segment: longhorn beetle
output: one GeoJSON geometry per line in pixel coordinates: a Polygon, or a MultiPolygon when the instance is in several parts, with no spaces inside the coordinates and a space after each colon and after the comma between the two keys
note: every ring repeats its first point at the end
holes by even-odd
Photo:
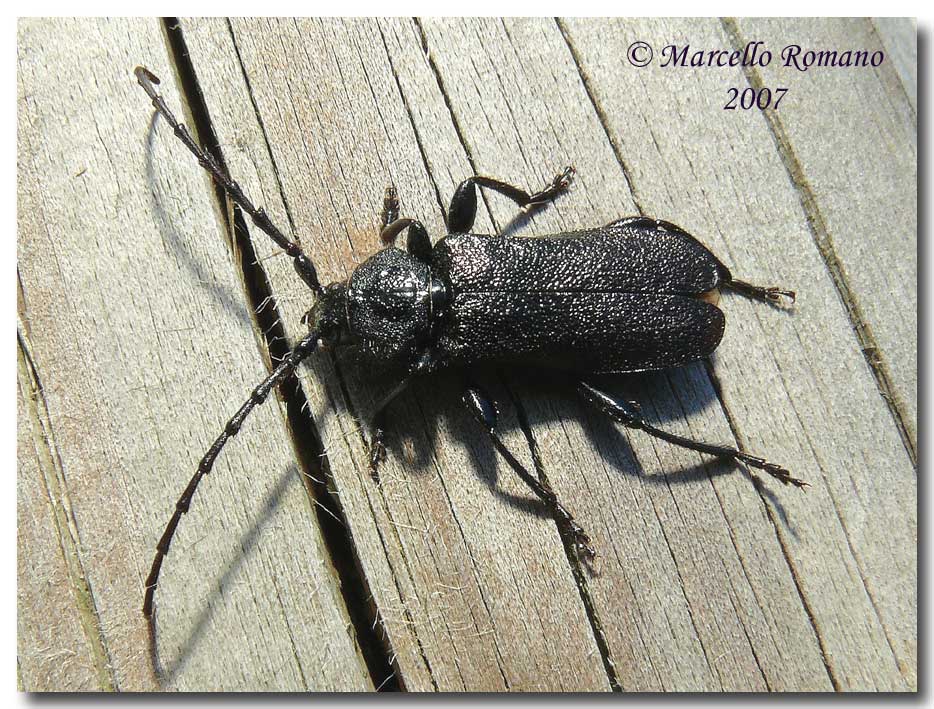
{"type": "MultiPolygon", "coordinates": [[[[356,268],[349,280],[321,286],[314,265],[298,243],[285,237],[262,209],[254,206],[239,187],[176,119],[156,89],[159,79],[146,68],[136,67],[135,76],[158,112],[228,196],[293,260],[295,270],[316,298],[302,320],[309,331],[239,408],[206,453],[180,498],[159,542],[146,584],[143,613],[151,617],[160,570],[182,515],[187,512],[200,480],[209,473],[226,442],[237,434],[248,415],[321,344],[353,339],[365,357],[401,366],[407,375],[378,405],[368,427],[370,468],[374,478],[385,453],[382,417],[388,404],[416,377],[454,366],[465,370],[484,362],[516,363],[562,370],[571,376],[578,395],[614,421],[691,450],[742,463],[764,471],[786,485],[807,486],[783,468],[737,448],[695,441],[661,430],[643,420],[638,406],[598,389],[585,378],[592,374],[640,372],[678,367],[710,355],[721,340],[726,319],[710,298],[721,286],[771,303],[794,302],[794,291],[757,286],[733,278],[728,268],[694,237],[672,223],[641,216],[620,219],[602,227],[536,238],[472,234],[478,187],[488,188],[514,201],[523,211],[545,205],[567,189],[575,171],[570,166],[535,194],[496,179],[480,176],[467,177],[455,190],[447,215],[448,234],[433,246],[421,222],[400,216],[395,189],[388,188],[383,209],[381,238],[385,247],[356,268]],[[406,231],[406,249],[393,245],[406,231]]],[[[462,400],[507,463],[544,503],[580,555],[591,558],[596,554],[588,536],[547,483],[534,476],[508,450],[496,432],[497,410],[490,398],[468,378],[462,400]]]]}

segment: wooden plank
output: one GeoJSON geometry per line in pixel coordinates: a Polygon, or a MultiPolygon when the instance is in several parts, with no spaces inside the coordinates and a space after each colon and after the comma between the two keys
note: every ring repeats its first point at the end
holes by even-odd
{"type": "MultiPolygon", "coordinates": [[[[712,487],[702,469],[688,482],[667,484],[661,474],[701,466],[700,457],[635,434],[625,440],[615,429],[569,399],[567,390],[540,395],[527,386],[521,396],[550,479],[590,532],[602,555],[598,574],[586,581],[622,687],[633,690],[696,690],[829,689],[816,641],[769,521],[749,484],[735,475],[712,487]],[[641,465],[646,477],[631,475],[641,465]]],[[[571,194],[534,220],[530,234],[597,225],[637,211],[621,168],[583,86],[575,63],[555,23],[540,21],[425,22],[427,41],[459,126],[479,171],[522,182],[539,179],[571,160],[581,169],[571,194]]],[[[647,411],[681,433],[728,440],[731,432],[723,415],[708,405],[717,398],[701,366],[656,379],[650,400],[641,392],[647,411]]],[[[513,209],[505,200],[489,200],[499,225],[507,224],[513,209]]],[[[724,466],[709,466],[712,472],[726,472],[724,466]]]]}
{"type": "MultiPolygon", "coordinates": [[[[174,502],[207,446],[248,391],[265,374],[236,267],[212,208],[212,191],[207,180],[160,123],[154,129],[146,99],[132,77],[133,66],[143,62],[163,77],[166,96],[179,106],[160,23],[155,21],[23,20],[19,27],[19,105],[21,336],[42,387],[63,507],[68,515],[114,688],[125,690],[180,689],[364,689],[373,686],[356,649],[337,582],[327,560],[279,409],[270,404],[255,415],[246,434],[232,445],[198,495],[167,559],[157,600],[158,650],[164,685],[153,676],[141,606],[144,581],[155,544],[174,502]]],[[[38,598],[21,598],[22,613],[34,613],[38,598]]]]}
{"type": "MultiPolygon", "coordinates": [[[[498,460],[469,417],[459,409],[457,381],[422,382],[393,404],[389,459],[383,464],[379,488],[370,479],[358,420],[366,418],[377,397],[372,376],[365,378],[352,358],[317,357],[302,380],[327,453],[328,465],[358,554],[405,688],[419,690],[588,690],[608,688],[608,680],[576,583],[552,521],[530,513],[527,491],[498,460]]],[[[391,182],[400,189],[404,214],[421,219],[434,235],[444,232],[440,206],[456,181],[469,174],[469,164],[444,107],[444,100],[414,34],[407,43],[409,61],[422,63],[414,80],[432,99],[428,105],[409,103],[399,88],[380,25],[358,21],[235,21],[230,28],[217,21],[185,21],[182,32],[229,169],[281,225],[293,225],[325,280],[346,277],[352,268],[378,249],[377,229],[384,187],[391,182]],[[422,145],[431,145],[448,160],[427,170],[422,145]],[[410,116],[428,113],[442,118],[417,133],[410,116]]],[[[269,258],[274,252],[262,237],[254,242],[279,304],[283,324],[292,339],[303,333],[298,323],[310,300],[286,258],[269,258]]],[[[526,444],[516,420],[506,418],[507,440],[519,452],[526,444]]]]}
{"type": "MultiPolygon", "coordinates": [[[[837,688],[897,690],[916,687],[917,496],[914,469],[852,332],[852,325],[811,235],[807,218],[763,117],[758,112],[722,112],[726,86],[745,86],[741,71],[623,69],[619,59],[636,36],[658,48],[686,36],[699,47],[729,47],[729,39],[718,22],[659,20],[600,24],[569,20],[565,29],[618,154],[631,180],[639,203],[647,212],[673,219],[704,239],[740,275],[754,281],[775,281],[798,287],[799,299],[791,315],[737,298],[724,300],[729,330],[714,359],[716,384],[743,442],[776,458],[813,484],[806,494],[766,493],[767,509],[820,640],[824,658],[837,688]]],[[[861,230],[857,233],[892,255],[895,273],[914,261],[914,250],[895,229],[861,230]]],[[[715,480],[719,500],[728,514],[751,510],[752,501],[741,499],[731,477],[715,480]]],[[[742,535],[737,543],[744,559],[758,557],[763,539],[742,535]]],[[[875,151],[872,135],[863,131],[865,150],[875,151]]],[[[812,114],[828,113],[811,100],[812,114]]],[[[870,178],[869,190],[882,189],[870,178]]]]}
{"type": "MultiPolygon", "coordinates": [[[[531,461],[523,423],[527,420],[546,474],[594,537],[601,554],[595,576],[567,560],[557,533],[457,405],[458,382],[443,378],[420,384],[393,405],[390,453],[379,489],[369,479],[359,424],[381,394],[352,358],[320,356],[302,376],[349,532],[403,686],[408,689],[846,689],[916,688],[916,492],[913,466],[878,392],[767,120],[757,113],[723,117],[724,85],[745,86],[741,71],[676,73],[626,66],[625,51],[635,36],[657,47],[685,36],[699,46],[729,47],[731,36],[715,21],[394,21],[184,22],[184,37],[229,169],[278,222],[301,236],[325,278],[341,278],[378,247],[376,231],[385,183],[399,187],[404,212],[443,234],[441,212],[456,183],[475,168],[534,187],[570,161],[581,170],[573,192],[528,223],[529,234],[604,222],[639,209],[683,223],[749,280],[776,280],[799,288],[799,305],[791,315],[734,297],[723,299],[729,327],[710,376],[704,367],[608,385],[638,397],[649,417],[675,432],[711,440],[737,440],[789,467],[814,485],[805,495],[766,483],[760,493],[731,468],[610,425],[555,387],[531,377],[488,378],[502,405],[504,437],[522,460],[531,461]]],[[[155,129],[130,69],[143,61],[161,75],[169,103],[181,107],[157,22],[25,21],[19,27],[20,350],[36,369],[20,379],[23,392],[37,391],[49,422],[30,446],[47,445],[49,466],[21,446],[20,475],[29,475],[28,499],[42,502],[39,473],[61,489],[30,518],[50,579],[70,575],[57,596],[41,599],[26,585],[20,620],[48,611],[77,621],[59,640],[76,658],[57,667],[36,634],[20,644],[20,683],[27,689],[53,685],[154,689],[139,602],[152,548],[170,506],[212,436],[264,371],[247,303],[206,179],[160,122],[155,129]],[[66,518],[67,536],[50,528],[57,516],[66,518]],[[71,600],[82,583],[89,602],[71,600]]],[[[268,404],[230,446],[181,527],[159,596],[159,651],[170,689],[372,688],[304,492],[281,413],[268,404]]],[[[294,339],[309,298],[287,261],[258,237],[259,273],[270,281],[286,331],[294,339]]],[[[495,195],[482,205],[477,230],[503,228],[515,211],[495,195]]],[[[858,299],[882,287],[869,272],[849,289],[858,299]]],[[[886,242],[898,273],[914,250],[886,242]]],[[[890,188],[870,181],[868,203],[890,188]]],[[[886,363],[902,362],[879,338],[886,363]]],[[[821,208],[835,196],[815,188],[821,208]]]]}
{"type": "Polygon", "coordinates": [[[894,65],[913,110],[917,113],[917,67],[918,63],[917,48],[917,23],[915,18],[884,17],[872,18],[872,24],[884,47],[887,59],[894,65]]]}
{"type": "MultiPolygon", "coordinates": [[[[914,109],[905,90],[895,60],[887,58],[879,67],[799,71],[782,67],[777,61],[758,71],[764,86],[787,86],[789,91],[781,109],[767,114],[812,225],[812,231],[833,271],[863,342],[867,357],[881,374],[884,390],[904,425],[913,452],[917,436],[917,134],[914,109]]],[[[781,46],[794,36],[803,47],[854,48],[871,52],[886,49],[869,19],[743,20],[735,21],[739,37],[757,37],[770,46],[781,46]]],[[[905,53],[916,57],[916,39],[909,34],[905,53]]]]}
{"type": "Polygon", "coordinates": [[[18,465],[17,488],[17,589],[18,607],[17,630],[17,655],[21,691],[95,691],[110,686],[105,663],[95,659],[93,634],[96,624],[92,612],[86,607],[87,625],[79,609],[83,589],[74,585],[75,576],[73,546],[66,537],[63,511],[54,492],[54,469],[43,433],[42,416],[38,409],[41,394],[29,385],[31,378],[21,349],[18,354],[17,419],[17,453],[18,465]],[[88,628],[93,633],[90,640],[86,634],[88,628]]]}

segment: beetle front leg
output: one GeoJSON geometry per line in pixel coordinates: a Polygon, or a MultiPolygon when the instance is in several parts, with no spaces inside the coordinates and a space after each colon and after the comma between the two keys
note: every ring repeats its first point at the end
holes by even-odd
{"type": "Polygon", "coordinates": [[[418,374],[430,371],[435,363],[434,357],[430,351],[426,351],[416,360],[415,364],[411,366],[410,371],[390,392],[383,397],[375,407],[367,428],[369,442],[368,447],[368,457],[371,476],[375,483],[379,483],[378,466],[386,457],[384,420],[386,410],[393,400],[405,391],[418,374]]]}
{"type": "Polygon", "coordinates": [[[368,425],[368,457],[371,477],[378,485],[379,481],[378,466],[386,458],[385,439],[385,412],[391,402],[396,398],[407,388],[411,381],[411,377],[407,377],[400,382],[385,396],[378,403],[368,425]]]}
{"type": "Polygon", "coordinates": [[[653,436],[680,446],[703,453],[744,463],[750,467],[762,470],[783,483],[805,488],[809,484],[794,477],[784,468],[735,448],[697,441],[679,436],[654,427],[645,421],[637,407],[631,403],[608,394],[583,381],[578,381],[577,389],[584,399],[614,420],[630,428],[640,429],[653,436]]]}
{"type": "Polygon", "coordinates": [[[566,536],[572,539],[572,543],[576,552],[590,559],[595,558],[595,550],[589,537],[573,516],[561,503],[551,486],[530,473],[507,448],[495,431],[498,414],[495,404],[482,390],[473,385],[469,385],[463,395],[462,399],[467,408],[488,434],[495,448],[517,474],[544,503],[566,536]]]}
{"type": "Polygon", "coordinates": [[[381,232],[389,224],[399,218],[400,214],[400,207],[397,190],[392,184],[385,189],[383,208],[381,214],[381,232]]]}
{"type": "Polygon", "coordinates": [[[494,178],[482,176],[473,176],[461,182],[456,189],[449,207],[447,220],[448,232],[453,233],[467,233],[472,227],[476,216],[477,198],[475,185],[491,189],[509,198],[524,210],[549,203],[560,194],[567,190],[576,171],[572,166],[568,166],[563,172],[555,176],[547,186],[532,195],[527,191],[494,178]]]}
{"type": "Polygon", "coordinates": [[[381,239],[386,246],[394,245],[395,241],[400,233],[407,229],[406,249],[409,254],[424,262],[430,262],[432,246],[427,231],[420,221],[409,218],[398,218],[383,227],[381,233],[381,239]]]}
{"type": "Polygon", "coordinates": [[[390,185],[385,191],[383,207],[381,214],[380,238],[384,245],[393,246],[401,231],[408,230],[406,245],[406,249],[410,254],[423,261],[429,261],[431,254],[431,242],[426,229],[419,221],[408,218],[400,218],[400,205],[397,192],[394,186],[390,185]]]}

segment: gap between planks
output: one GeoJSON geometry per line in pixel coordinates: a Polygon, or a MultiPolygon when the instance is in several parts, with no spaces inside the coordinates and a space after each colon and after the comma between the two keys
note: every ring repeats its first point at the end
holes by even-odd
{"type": "MultiPolygon", "coordinates": [[[[302,482],[316,517],[310,522],[319,528],[328,556],[327,560],[335,576],[373,685],[379,691],[399,691],[402,679],[387,633],[381,640],[375,630],[379,611],[373,603],[367,580],[362,572],[356,547],[345,518],[339,496],[328,493],[326,480],[330,474],[329,462],[316,426],[307,409],[307,399],[297,378],[293,375],[278,388],[278,395],[284,406],[284,419],[302,482]]],[[[211,180],[216,216],[223,233],[228,234],[228,246],[239,264],[244,296],[250,311],[257,347],[269,372],[290,350],[282,323],[281,315],[265,269],[255,253],[246,221],[238,207],[231,209],[224,191],[211,180]]],[[[217,158],[225,171],[227,164],[215,133],[208,109],[203,100],[196,69],[187,52],[183,30],[176,18],[168,18],[162,23],[167,52],[179,82],[179,91],[187,124],[199,145],[217,158]]],[[[280,194],[286,209],[291,233],[295,234],[295,227],[279,175],[243,63],[240,67],[274,170],[280,194]]],[[[228,20],[226,24],[239,60],[236,39],[228,20]]],[[[259,238],[267,238],[258,227],[254,227],[259,238]]]]}

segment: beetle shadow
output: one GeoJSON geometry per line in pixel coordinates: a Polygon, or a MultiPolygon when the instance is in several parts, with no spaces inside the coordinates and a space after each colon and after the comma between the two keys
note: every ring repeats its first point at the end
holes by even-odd
{"type": "MultiPolygon", "coordinates": [[[[415,380],[409,389],[392,402],[386,415],[385,442],[389,456],[402,459],[405,469],[415,475],[429,475],[436,467],[435,453],[443,438],[456,441],[466,453],[472,471],[498,496],[512,506],[543,517],[551,516],[530,490],[529,495],[511,493],[500,484],[498,472],[503,463],[484,429],[467,410],[461,399],[464,389],[464,373],[456,370],[445,370],[427,377],[415,380]]],[[[353,393],[355,416],[364,429],[375,404],[399,381],[398,373],[388,370],[366,370],[363,363],[349,356],[341,361],[341,368],[353,393]]],[[[499,407],[505,415],[500,417],[499,434],[507,434],[520,428],[510,407],[499,407]]],[[[534,473],[535,467],[527,446],[513,451],[524,465],[534,473]]]]}
{"type": "MultiPolygon", "coordinates": [[[[550,518],[551,514],[547,508],[531,490],[523,487],[520,493],[511,492],[500,477],[501,471],[507,476],[516,477],[514,473],[496,450],[490,437],[484,426],[476,420],[463,402],[464,380],[461,375],[447,378],[443,385],[443,392],[432,393],[434,414],[444,422],[444,427],[450,437],[460,444],[470,462],[471,472],[499,498],[510,506],[529,514],[544,518],[550,518]]],[[[526,441],[524,428],[501,383],[494,378],[480,376],[474,383],[479,384],[495,403],[498,413],[496,432],[519,461],[533,476],[537,475],[536,462],[526,441]],[[514,442],[517,437],[523,442],[518,445],[514,442]]]]}
{"type": "MultiPolygon", "coordinates": [[[[647,472],[631,446],[630,436],[652,438],[648,433],[621,427],[575,394],[573,376],[525,366],[509,367],[478,367],[470,371],[470,379],[484,390],[496,404],[498,412],[497,432],[527,471],[536,476],[536,463],[527,440],[530,433],[537,448],[543,443],[535,438],[535,431],[571,418],[583,422],[582,429],[591,449],[599,455],[606,466],[621,475],[632,475],[651,485],[681,485],[736,473],[747,477],[792,536],[797,536],[779,496],[770,487],[765,475],[756,474],[737,462],[719,460],[703,453],[698,464],[657,473],[647,472]]],[[[507,491],[499,475],[516,475],[496,450],[487,432],[461,401],[466,379],[464,372],[446,370],[415,381],[409,390],[393,401],[387,414],[386,445],[391,455],[404,455],[406,467],[417,475],[435,469],[434,453],[444,432],[461,446],[470,460],[472,471],[493,493],[512,507],[547,518],[552,515],[531,490],[518,494],[507,491]]],[[[696,363],[676,369],[625,375],[590,375],[586,379],[611,395],[638,402],[646,419],[660,428],[672,430],[671,423],[720,404],[703,363],[696,363]]],[[[352,357],[342,361],[342,368],[352,382],[357,418],[367,421],[374,403],[400,379],[390,370],[374,370],[352,357]]],[[[729,440],[708,439],[701,434],[700,439],[711,443],[733,443],[729,440]]]]}
{"type": "MultiPolygon", "coordinates": [[[[735,474],[746,476],[791,535],[797,536],[782,502],[761,476],[753,473],[739,463],[721,460],[702,454],[703,460],[694,465],[661,473],[648,473],[639,461],[626,432],[610,418],[584,402],[575,394],[570,380],[527,368],[482,371],[476,379],[496,403],[499,414],[497,432],[504,438],[513,439],[512,452],[532,475],[536,474],[535,461],[528,445],[516,448],[514,433],[531,434],[537,447],[542,443],[533,436],[535,431],[569,418],[579,420],[588,442],[608,467],[621,475],[637,477],[651,485],[680,485],[735,474]]],[[[716,404],[718,399],[701,364],[677,370],[633,375],[605,375],[588,379],[609,393],[640,402],[647,420],[660,427],[716,404]]],[[[499,481],[500,470],[512,474],[479,423],[458,403],[462,392],[459,380],[415,392],[420,401],[431,400],[435,415],[445,417],[445,428],[467,450],[475,474],[489,486],[492,492],[512,506],[546,518],[551,514],[533,493],[518,495],[505,491],[499,481]]],[[[415,445],[419,460],[427,462],[428,452],[415,445]]],[[[633,431],[631,435],[652,438],[643,431],[633,431]]]]}
{"type": "Polygon", "coordinates": [[[514,215],[510,218],[496,234],[498,237],[528,236],[535,239],[535,234],[517,234],[531,225],[536,215],[551,206],[553,202],[545,202],[532,205],[518,209],[514,215]]]}
{"type": "Polygon", "coordinates": [[[151,209],[164,244],[182,267],[194,278],[196,283],[217,303],[228,313],[236,317],[243,325],[252,328],[252,320],[242,293],[238,293],[220,283],[215,274],[206,272],[202,265],[202,259],[197,258],[186,244],[190,239],[181,234],[178,228],[176,212],[166,208],[166,201],[163,187],[169,180],[159,178],[158,160],[156,156],[157,123],[161,120],[158,113],[154,111],[147,130],[145,156],[145,169],[146,179],[150,187],[149,198],[151,209]]]}
{"type": "Polygon", "coordinates": [[[174,681],[185,668],[202,640],[218,606],[224,606],[224,589],[231,587],[246,561],[255,550],[265,527],[272,521],[288,488],[300,474],[296,465],[292,464],[280,475],[275,485],[263,501],[261,511],[249,529],[242,534],[236,547],[237,552],[214,583],[208,597],[200,600],[202,607],[185,638],[179,645],[177,653],[163,663],[159,654],[158,639],[158,602],[156,603],[152,617],[147,620],[151,666],[160,688],[164,689],[174,681]]]}
{"type": "Polygon", "coordinates": [[[537,207],[532,209],[521,209],[504,224],[501,230],[497,231],[497,236],[504,237],[509,237],[516,236],[518,232],[524,230],[532,223],[535,213],[539,211],[542,207],[537,207]]]}

